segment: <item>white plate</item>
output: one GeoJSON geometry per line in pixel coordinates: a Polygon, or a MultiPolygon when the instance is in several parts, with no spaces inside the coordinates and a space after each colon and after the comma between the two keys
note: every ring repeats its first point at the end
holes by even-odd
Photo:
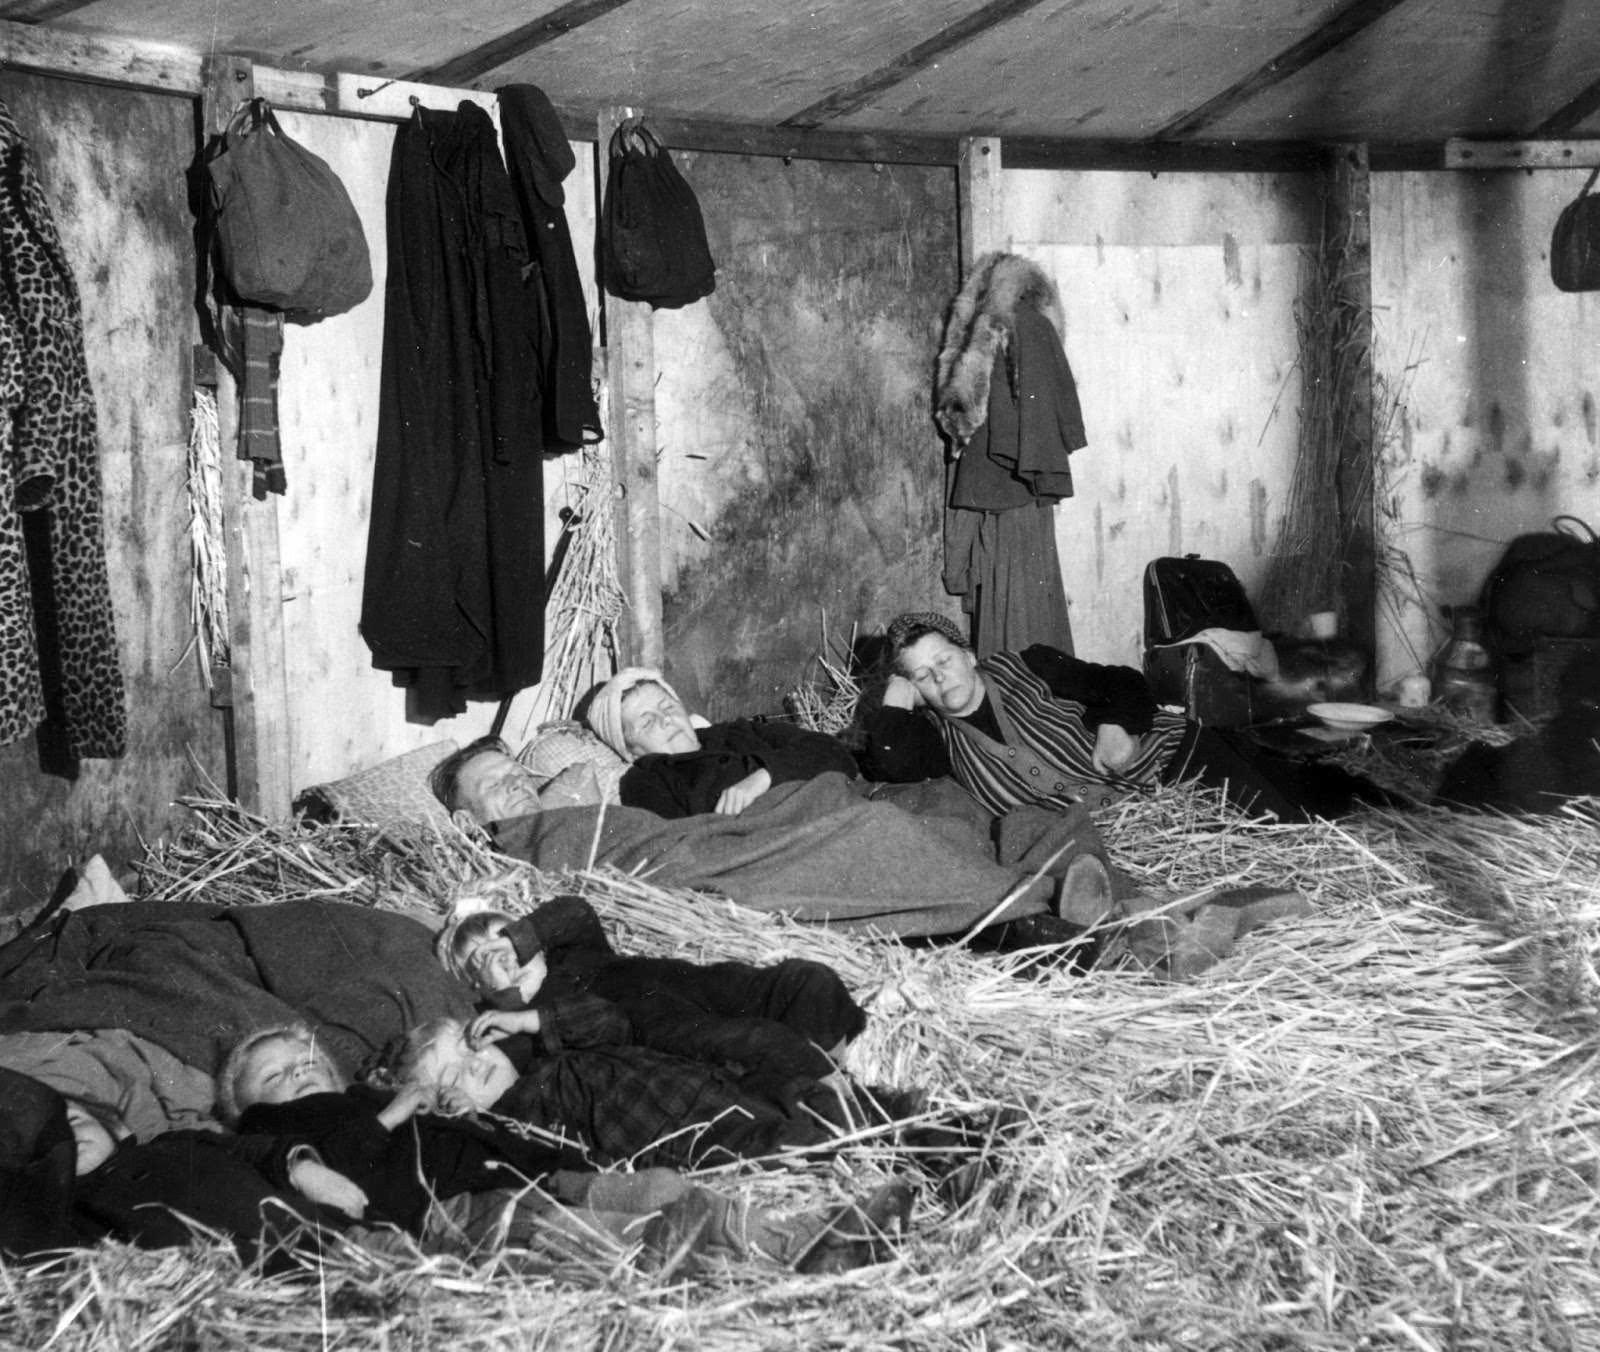
{"type": "Polygon", "coordinates": [[[1393,716],[1389,711],[1377,706],[1353,703],[1316,703],[1308,706],[1307,711],[1327,726],[1339,731],[1361,731],[1392,720],[1393,716]]]}

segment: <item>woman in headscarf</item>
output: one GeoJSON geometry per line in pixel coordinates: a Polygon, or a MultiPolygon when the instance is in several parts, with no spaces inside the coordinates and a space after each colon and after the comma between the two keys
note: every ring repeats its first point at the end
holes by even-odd
{"type": "Polygon", "coordinates": [[[779,720],[739,719],[713,724],[691,713],[659,671],[648,668],[625,668],[599,689],[591,701],[586,720],[598,737],[631,764],[620,781],[621,802],[671,819],[708,812],[737,815],[776,785],[837,771],[854,780],[861,773],[853,755],[837,738],[779,720]]]}

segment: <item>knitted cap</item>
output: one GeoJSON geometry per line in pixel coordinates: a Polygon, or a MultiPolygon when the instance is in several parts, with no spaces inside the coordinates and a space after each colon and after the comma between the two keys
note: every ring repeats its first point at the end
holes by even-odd
{"type": "Polygon", "coordinates": [[[640,685],[656,684],[677,700],[677,693],[657,669],[633,667],[622,669],[597,691],[591,701],[586,717],[589,726],[600,739],[626,761],[632,762],[634,758],[626,746],[622,717],[622,702],[625,696],[640,685]]]}
{"type": "Polygon", "coordinates": [[[937,632],[961,649],[970,650],[972,645],[957,623],[944,615],[934,612],[909,612],[896,616],[887,627],[885,637],[890,660],[896,659],[903,649],[913,643],[926,632],[937,632]]]}

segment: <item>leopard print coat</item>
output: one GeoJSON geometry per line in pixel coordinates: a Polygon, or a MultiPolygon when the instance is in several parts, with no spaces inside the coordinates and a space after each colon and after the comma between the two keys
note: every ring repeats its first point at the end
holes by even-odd
{"type": "Polygon", "coordinates": [[[49,717],[75,757],[116,757],[126,750],[126,714],[103,538],[97,422],[84,347],[79,294],[27,145],[5,104],[0,100],[0,393],[6,416],[0,418],[0,742],[16,741],[49,717]]]}

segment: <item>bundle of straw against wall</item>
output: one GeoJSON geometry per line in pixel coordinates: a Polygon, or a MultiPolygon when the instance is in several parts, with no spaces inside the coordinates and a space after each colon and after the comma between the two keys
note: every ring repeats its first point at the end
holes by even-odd
{"type": "MultiPolygon", "coordinates": [[[[1143,888],[1185,894],[1225,880],[1293,884],[1317,903],[1313,919],[1258,931],[1197,982],[1170,986],[1130,971],[1019,975],[1017,959],[868,942],[602,871],[557,878],[509,864],[461,836],[436,834],[382,849],[359,827],[296,831],[202,804],[196,834],[153,853],[144,873],[148,896],[241,901],[308,895],[435,909],[460,882],[477,880],[517,907],[552,889],[580,888],[602,911],[624,950],[767,961],[792,953],[833,963],[873,1013],[846,1064],[862,1081],[924,1086],[935,1108],[1010,1102],[1028,1113],[1029,1131],[993,1152],[1000,1169],[961,1210],[921,1193],[910,1236],[891,1265],[817,1278],[748,1263],[703,1278],[650,1274],[597,1249],[533,1271],[506,1257],[474,1263],[404,1254],[332,1253],[299,1288],[247,1274],[218,1246],[187,1257],[105,1247],[37,1269],[5,1268],[0,1343],[32,1347],[450,1348],[941,1349],[1536,1349],[1600,1347],[1600,1272],[1595,1263],[1600,1120],[1590,1104],[1600,1026],[1600,848],[1593,818],[1577,812],[1546,821],[1392,814],[1294,828],[1248,824],[1206,793],[1174,790],[1107,810],[1100,821],[1115,858],[1143,888]]],[[[807,1208],[867,1189],[899,1165],[882,1139],[861,1138],[828,1163],[720,1172],[714,1182],[781,1208],[807,1208]]]]}
{"type": "Polygon", "coordinates": [[[602,447],[588,446],[577,459],[578,469],[568,484],[567,538],[562,562],[545,604],[546,650],[543,679],[535,691],[523,729],[524,739],[542,723],[567,719],[582,696],[613,673],[617,626],[626,602],[616,571],[615,528],[612,498],[614,489],[608,454],[602,447]]]}
{"type": "Polygon", "coordinates": [[[194,390],[187,460],[187,484],[190,524],[191,585],[190,612],[199,664],[208,689],[213,683],[213,670],[231,666],[228,594],[228,571],[222,497],[222,462],[218,412],[215,391],[198,385],[194,390]]]}
{"type": "MultiPolygon", "coordinates": [[[[1307,613],[1340,609],[1346,516],[1358,504],[1341,502],[1340,466],[1345,447],[1364,444],[1371,433],[1360,420],[1385,421],[1393,411],[1375,410],[1363,387],[1370,389],[1370,307],[1361,299],[1366,289],[1353,285],[1367,264],[1355,254],[1344,218],[1324,207],[1321,242],[1303,256],[1302,279],[1294,307],[1300,378],[1300,404],[1296,458],[1284,515],[1256,609],[1267,631],[1295,632],[1307,613]]],[[[1370,477],[1360,491],[1370,496],[1370,477]]]]}

